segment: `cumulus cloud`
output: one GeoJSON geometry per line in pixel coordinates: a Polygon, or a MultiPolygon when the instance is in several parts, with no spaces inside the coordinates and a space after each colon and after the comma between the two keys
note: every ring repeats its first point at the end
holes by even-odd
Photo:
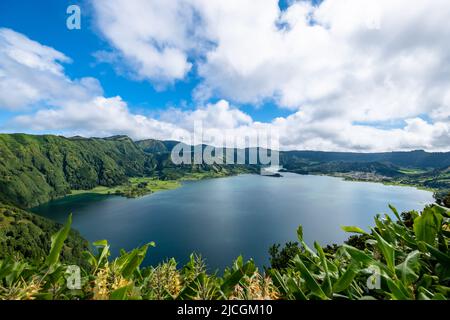
{"type": "Polygon", "coordinates": [[[51,105],[58,105],[75,97],[79,101],[86,101],[94,95],[102,94],[101,86],[96,79],[88,77],[76,80],[71,80],[64,75],[62,63],[70,62],[69,58],[62,53],[32,40],[21,34],[9,29],[0,28],[0,108],[12,110],[29,108],[39,103],[43,103],[51,105]]]}
{"type": "Polygon", "coordinates": [[[28,113],[18,116],[10,123],[6,127],[10,129],[45,132],[50,130],[66,134],[82,134],[88,136],[104,136],[119,133],[142,138],[147,137],[164,138],[181,135],[174,125],[131,113],[126,104],[120,97],[104,97],[102,88],[98,80],[93,78],[71,79],[65,74],[62,63],[71,61],[63,53],[34,41],[21,34],[9,29],[1,28],[0,35],[0,108],[16,111],[24,111],[28,113]]]}
{"type": "Polygon", "coordinates": [[[447,22],[450,17],[450,6],[447,0],[415,0],[413,6],[409,0],[326,0],[315,6],[309,1],[294,1],[284,10],[279,9],[278,0],[237,0],[221,1],[199,0],[166,1],[148,0],[95,2],[99,28],[117,53],[125,58],[133,72],[154,83],[157,78],[174,81],[185,78],[192,65],[201,81],[193,95],[201,102],[214,97],[239,103],[261,104],[268,100],[275,102],[279,107],[292,110],[293,115],[287,118],[274,120],[273,124],[290,133],[284,140],[286,145],[309,148],[371,150],[419,148],[435,149],[448,147],[448,129],[450,117],[450,27],[447,22]],[[168,64],[159,62],[161,57],[169,49],[179,53],[179,60],[164,59],[168,64]],[[393,122],[404,124],[400,127],[382,129],[371,124],[388,124],[393,122]],[[156,68],[160,74],[146,72],[156,68]],[[131,12],[137,19],[129,19],[131,12]],[[155,59],[152,52],[159,52],[155,59]],[[172,72],[175,66],[179,72],[172,72]]]}
{"type": "Polygon", "coordinates": [[[149,81],[158,85],[186,78],[189,72],[197,72],[201,80],[195,92],[198,102],[194,110],[174,108],[165,111],[154,118],[133,113],[121,97],[105,97],[99,82],[94,78],[71,79],[64,73],[63,63],[70,63],[70,58],[9,29],[0,29],[0,107],[12,110],[41,107],[34,111],[19,116],[9,125],[32,130],[99,136],[126,134],[133,138],[184,139],[191,135],[195,123],[202,122],[206,135],[226,134],[236,138],[252,135],[259,130],[271,131],[279,136],[282,149],[373,151],[424,149],[432,151],[448,150],[450,143],[450,46],[446,40],[450,35],[450,28],[446,22],[450,16],[449,3],[443,0],[428,1],[417,0],[412,7],[407,0],[325,0],[317,7],[306,1],[297,1],[281,12],[276,0],[241,0],[219,1],[193,0],[171,1],[111,0],[94,3],[99,29],[111,45],[112,51],[99,54],[103,58],[128,69],[134,78],[149,81]],[[292,110],[292,115],[261,123],[239,109],[239,103],[260,104],[270,99],[280,107],[292,110]]]}
{"type": "Polygon", "coordinates": [[[71,79],[65,74],[63,64],[71,60],[60,52],[32,40],[21,34],[9,29],[0,29],[0,79],[0,108],[6,108],[13,111],[26,113],[17,116],[2,129],[38,132],[56,132],[67,135],[102,136],[125,134],[135,139],[153,138],[158,139],[189,139],[195,123],[203,123],[205,130],[217,132],[252,124],[252,118],[231,105],[226,101],[222,100],[214,104],[210,103],[190,111],[182,111],[178,109],[171,109],[161,114],[159,120],[131,112],[126,102],[120,97],[105,97],[99,81],[93,78],[71,79]]]}
{"type": "Polygon", "coordinates": [[[108,98],[102,97],[93,97],[92,100],[82,103],[77,102],[65,104],[63,108],[42,109],[31,115],[22,115],[15,118],[14,125],[17,126],[27,128],[40,132],[53,131],[65,133],[67,135],[80,135],[88,137],[94,136],[99,137],[111,136],[116,134],[127,135],[136,139],[142,139],[151,137],[157,139],[167,139],[186,136],[186,131],[172,124],[155,120],[141,115],[131,113],[128,109],[127,104],[119,97],[108,98]]]}
{"type": "MultiPolygon", "coordinates": [[[[165,84],[184,78],[191,69],[192,65],[188,60],[188,55],[194,48],[194,44],[191,40],[193,30],[189,27],[195,23],[195,16],[191,6],[185,0],[145,1],[114,0],[116,1],[92,1],[96,13],[98,26],[103,35],[111,44],[120,56],[124,58],[127,64],[132,70],[131,75],[140,80],[150,80],[157,84],[165,84]]],[[[104,51],[100,56],[101,60],[105,58],[104,51]]]]}
{"type": "Polygon", "coordinates": [[[448,94],[450,65],[450,46],[447,40],[450,35],[450,28],[446,22],[450,16],[449,3],[445,0],[416,0],[413,6],[406,0],[326,0],[314,7],[309,1],[294,1],[286,10],[281,11],[276,0],[240,0],[220,1],[198,0],[167,1],[149,0],[112,0],[107,2],[94,2],[99,28],[112,45],[127,61],[136,74],[151,81],[176,80],[185,77],[191,66],[190,60],[196,65],[203,80],[196,93],[198,97],[206,98],[216,96],[241,103],[259,103],[267,99],[274,99],[280,106],[296,110],[307,104],[329,105],[351,114],[353,120],[378,120],[412,116],[440,105],[448,94]],[[177,58],[165,55],[168,50],[177,51],[177,58]]]}

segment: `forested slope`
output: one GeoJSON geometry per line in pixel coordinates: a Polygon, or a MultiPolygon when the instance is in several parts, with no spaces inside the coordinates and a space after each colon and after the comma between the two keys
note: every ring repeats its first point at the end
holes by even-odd
{"type": "Polygon", "coordinates": [[[126,182],[128,176],[142,175],[152,168],[152,159],[141,151],[128,137],[117,137],[106,139],[67,138],[56,136],[35,136],[20,134],[0,135],[0,200],[26,207],[37,205],[68,193],[73,189],[90,189],[98,185],[111,186],[126,182]]]}

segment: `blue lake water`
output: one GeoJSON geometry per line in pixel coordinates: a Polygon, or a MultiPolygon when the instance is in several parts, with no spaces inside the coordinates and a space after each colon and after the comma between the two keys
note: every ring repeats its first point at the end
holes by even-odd
{"type": "Polygon", "coordinates": [[[296,240],[296,230],[299,224],[303,225],[305,238],[310,245],[315,239],[322,244],[341,243],[349,236],[339,228],[344,225],[354,225],[367,229],[373,225],[373,218],[376,214],[389,213],[388,204],[396,206],[399,211],[419,210],[433,201],[432,193],[409,187],[389,186],[375,183],[351,182],[337,178],[321,176],[306,176],[284,173],[282,178],[246,175],[184,183],[180,189],[156,193],[135,200],[116,196],[82,195],[64,198],[33,209],[34,212],[62,223],[66,220],[69,213],[73,212],[73,227],[91,242],[105,238],[111,243],[113,254],[117,254],[121,248],[129,250],[151,241],[156,241],[156,248],[150,248],[144,264],[155,264],[173,256],[181,263],[186,262],[191,252],[201,253],[212,270],[229,266],[234,258],[241,254],[246,258],[253,257],[258,266],[269,265],[268,249],[273,244],[296,240]]]}

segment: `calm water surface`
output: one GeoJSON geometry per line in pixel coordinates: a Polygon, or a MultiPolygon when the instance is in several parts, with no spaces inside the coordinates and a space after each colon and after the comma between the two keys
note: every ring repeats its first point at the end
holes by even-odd
{"type": "Polygon", "coordinates": [[[253,175],[247,175],[185,183],[180,189],[162,192],[136,199],[130,199],[114,196],[83,195],[64,198],[33,209],[36,213],[62,223],[66,220],[69,213],[73,212],[73,226],[90,242],[106,238],[112,246],[113,254],[117,254],[121,248],[129,250],[154,240],[158,247],[149,249],[145,264],[155,264],[169,257],[174,257],[181,263],[186,262],[191,252],[202,253],[211,269],[222,268],[231,264],[232,260],[241,254],[246,258],[253,257],[258,266],[268,265],[268,249],[273,244],[296,240],[296,230],[299,224],[304,226],[305,238],[309,244],[316,240],[323,244],[340,243],[348,237],[339,227],[343,225],[355,225],[366,229],[373,224],[373,217],[379,213],[388,213],[388,203],[392,204],[400,210],[418,210],[433,202],[432,193],[408,187],[386,186],[382,184],[344,181],[338,178],[318,176],[304,176],[285,173],[283,179],[253,175]]]}

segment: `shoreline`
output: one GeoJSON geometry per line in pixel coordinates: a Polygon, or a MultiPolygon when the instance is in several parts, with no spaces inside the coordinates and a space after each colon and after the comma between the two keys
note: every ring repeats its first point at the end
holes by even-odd
{"type": "MultiPolygon", "coordinates": [[[[258,175],[259,174],[248,172],[241,172],[243,173],[223,174],[214,174],[194,173],[176,180],[160,180],[154,177],[135,177],[129,178],[129,184],[125,184],[112,187],[98,186],[89,190],[71,190],[71,193],[51,200],[41,204],[39,206],[44,205],[50,202],[62,199],[86,194],[110,196],[118,196],[133,199],[139,198],[161,192],[166,191],[175,190],[182,187],[185,182],[192,182],[204,180],[226,178],[237,176],[244,174],[258,175]],[[146,183],[145,188],[133,189],[140,183],[146,183]]],[[[284,172],[299,175],[320,176],[338,178],[344,181],[353,182],[361,182],[382,184],[386,186],[409,187],[419,190],[433,193],[433,198],[436,200],[434,196],[438,190],[418,185],[397,183],[395,182],[381,181],[358,179],[335,174],[312,174],[314,173],[303,174],[286,170],[281,171],[284,172]]]]}
{"type": "Polygon", "coordinates": [[[204,180],[225,178],[237,176],[241,174],[253,174],[251,173],[240,173],[220,175],[214,175],[198,173],[195,173],[176,180],[161,180],[154,177],[135,177],[129,178],[130,184],[126,184],[112,187],[98,186],[89,190],[71,190],[71,193],[58,198],[58,199],[86,194],[107,195],[119,196],[129,198],[138,198],[165,191],[175,190],[182,187],[185,182],[192,182],[204,180]],[[145,187],[138,190],[134,189],[137,192],[129,194],[130,188],[136,187],[140,183],[149,183],[145,187]]]}
{"type": "Polygon", "coordinates": [[[338,178],[339,178],[344,181],[353,182],[360,182],[373,183],[382,184],[386,186],[387,186],[410,187],[418,190],[425,191],[433,193],[433,197],[434,199],[434,194],[440,189],[430,188],[416,184],[408,184],[400,183],[393,181],[392,182],[386,181],[367,180],[361,179],[357,179],[337,174],[312,174],[314,173],[303,174],[286,170],[286,171],[283,172],[290,173],[299,175],[320,176],[338,178]]]}

